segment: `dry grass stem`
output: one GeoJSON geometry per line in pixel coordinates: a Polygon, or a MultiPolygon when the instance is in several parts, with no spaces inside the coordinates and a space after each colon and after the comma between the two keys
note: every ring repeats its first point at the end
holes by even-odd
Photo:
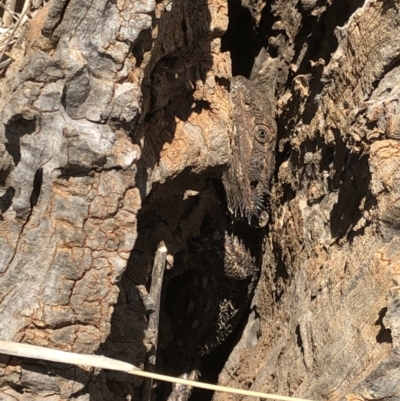
{"type": "Polygon", "coordinates": [[[16,0],[6,0],[6,6],[8,10],[4,13],[3,20],[3,26],[7,28],[12,26],[14,17],[13,15],[15,10],[16,2],[16,0]]]}
{"type": "MultiPolygon", "coordinates": [[[[13,15],[6,11],[3,20],[5,26],[2,28],[0,28],[0,63],[4,64],[2,63],[6,60],[3,60],[4,55],[8,48],[14,44],[23,30],[23,27],[29,19],[26,15],[31,5],[31,0],[26,0],[24,4],[23,10],[20,16],[14,23],[14,24],[8,27],[6,24],[6,15],[13,15]]],[[[7,8],[13,13],[12,6],[7,8]]],[[[2,4],[3,8],[7,7],[2,4]]]]}
{"type": "Polygon", "coordinates": [[[55,362],[86,366],[112,370],[121,371],[129,374],[147,378],[174,383],[178,383],[194,387],[240,395],[247,396],[284,401],[312,401],[309,400],[272,394],[268,394],[260,392],[245,390],[199,382],[143,371],[131,364],[117,360],[97,355],[88,355],[56,350],[38,346],[8,341],[0,341],[0,353],[8,355],[46,360],[55,362]]]}

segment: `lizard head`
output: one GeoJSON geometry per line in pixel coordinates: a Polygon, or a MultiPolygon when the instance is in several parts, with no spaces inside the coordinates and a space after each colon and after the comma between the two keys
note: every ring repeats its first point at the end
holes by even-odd
{"type": "Polygon", "coordinates": [[[277,130],[272,103],[268,96],[259,92],[252,82],[241,76],[232,78],[231,87],[232,120],[233,132],[231,143],[232,149],[232,157],[230,165],[223,177],[223,182],[226,192],[228,208],[233,215],[247,219],[249,225],[265,226],[269,220],[268,201],[270,181],[274,171],[275,159],[275,150],[277,130]]]}

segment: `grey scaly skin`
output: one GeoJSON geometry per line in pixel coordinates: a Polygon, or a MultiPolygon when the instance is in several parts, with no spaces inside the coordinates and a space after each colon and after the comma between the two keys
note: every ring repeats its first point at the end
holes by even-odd
{"type": "MultiPolygon", "coordinates": [[[[178,351],[187,356],[197,352],[199,356],[208,354],[223,342],[232,332],[246,311],[256,282],[255,265],[254,258],[238,235],[236,222],[241,221],[252,227],[264,227],[269,221],[268,199],[270,183],[274,170],[277,129],[272,104],[251,81],[241,76],[235,76],[231,81],[232,125],[233,129],[231,142],[232,156],[229,168],[224,174],[222,180],[226,195],[227,206],[232,218],[231,224],[217,220],[205,231],[211,233],[203,237],[192,247],[191,252],[182,255],[180,265],[191,266],[190,284],[191,288],[178,302],[175,311],[187,305],[187,310],[178,326],[186,329],[186,332],[177,331],[176,335],[180,344],[178,351]]],[[[168,401],[187,401],[191,393],[191,386],[174,384],[168,401]]],[[[190,365],[180,377],[197,379],[199,375],[199,361],[190,365]]]]}

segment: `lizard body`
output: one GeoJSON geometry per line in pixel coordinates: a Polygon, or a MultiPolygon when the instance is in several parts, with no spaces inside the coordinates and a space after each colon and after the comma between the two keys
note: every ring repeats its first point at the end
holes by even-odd
{"type": "MultiPolygon", "coordinates": [[[[250,249],[254,235],[254,227],[264,227],[268,222],[269,217],[268,204],[269,186],[274,169],[276,136],[277,131],[272,103],[260,93],[252,82],[241,76],[236,76],[231,81],[232,130],[231,146],[232,154],[230,166],[223,175],[222,180],[226,195],[227,207],[232,216],[229,223],[226,218],[214,219],[207,223],[202,231],[207,234],[189,242],[187,251],[177,255],[176,261],[178,265],[189,266],[190,270],[182,274],[191,275],[167,292],[174,294],[170,314],[175,330],[174,336],[178,345],[170,354],[171,359],[178,354],[189,361],[181,377],[197,377],[199,373],[199,357],[210,352],[223,342],[232,332],[247,310],[257,280],[255,258],[250,249]],[[176,297],[177,293],[182,286],[184,282],[191,287],[176,297]]],[[[188,401],[191,388],[183,385],[174,385],[167,401],[188,401]]]]}

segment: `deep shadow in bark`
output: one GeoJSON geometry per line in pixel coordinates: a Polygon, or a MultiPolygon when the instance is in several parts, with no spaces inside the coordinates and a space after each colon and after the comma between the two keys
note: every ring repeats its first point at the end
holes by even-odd
{"type": "Polygon", "coordinates": [[[15,188],[10,186],[10,188],[9,186],[1,197],[0,195],[0,212],[2,213],[6,211],[11,205],[15,194],[15,188]]]}
{"type": "MultiPolygon", "coordinates": [[[[255,59],[262,48],[268,45],[267,41],[272,32],[272,26],[276,19],[273,15],[271,9],[271,2],[267,2],[263,10],[259,24],[257,26],[249,9],[242,6],[240,1],[234,0],[228,0],[229,24],[228,29],[222,40],[222,51],[230,51],[232,60],[232,76],[241,75],[249,78],[255,59]]],[[[271,56],[276,56],[271,48],[271,56]]]]}
{"type": "Polygon", "coordinates": [[[304,355],[304,350],[302,338],[301,339],[300,325],[297,325],[296,328],[295,332],[296,336],[297,345],[300,349],[303,355],[304,355]]]}
{"type": "Polygon", "coordinates": [[[40,168],[35,172],[33,187],[30,200],[32,209],[35,205],[36,205],[39,197],[43,180],[43,170],[44,169],[40,168]]]}
{"type": "Polygon", "coordinates": [[[254,21],[249,10],[242,7],[239,1],[233,0],[228,1],[229,22],[228,29],[223,38],[222,43],[222,52],[231,49],[232,65],[232,72],[233,76],[238,75],[249,77],[254,60],[258,53],[259,47],[253,42],[249,42],[249,37],[254,37],[254,21]]]}
{"type": "MultiPolygon", "coordinates": [[[[138,164],[137,185],[141,193],[143,205],[138,217],[138,236],[135,247],[131,253],[127,268],[119,283],[120,295],[111,320],[111,333],[100,349],[104,354],[138,365],[143,364],[145,352],[147,320],[145,308],[140,308],[140,300],[137,296],[137,286],[145,286],[149,290],[154,252],[160,241],[165,241],[169,254],[173,255],[184,245],[188,235],[181,226],[199,224],[185,215],[196,203],[193,197],[184,198],[184,194],[187,189],[201,192],[204,187],[204,178],[188,172],[182,172],[177,180],[155,185],[150,195],[146,196],[148,176],[147,171],[159,163],[161,151],[165,143],[170,143],[173,139],[176,127],[176,118],[186,122],[192,112],[193,93],[197,79],[204,80],[208,71],[212,66],[212,59],[210,55],[210,16],[207,4],[204,0],[197,0],[193,2],[173,2],[171,11],[164,13],[161,20],[157,21],[159,27],[158,38],[153,45],[150,61],[146,59],[152,42],[150,29],[142,32],[132,48],[132,52],[139,66],[146,60],[146,64],[141,88],[143,96],[140,116],[135,122],[135,127],[131,127],[133,142],[142,143],[142,157],[138,164]],[[173,43],[177,40],[176,23],[181,25],[182,45],[168,50],[164,47],[164,43],[173,43]],[[185,25],[190,22],[190,28],[185,25]]],[[[128,393],[130,388],[139,386],[141,381],[113,374],[107,372],[107,385],[113,394],[118,387],[118,395],[113,401],[121,399],[125,388],[128,393]]],[[[158,347],[164,347],[162,334],[158,347]]],[[[153,15],[153,24],[157,23],[153,15]]]]}
{"type": "Polygon", "coordinates": [[[369,186],[371,179],[371,174],[369,170],[368,156],[360,156],[353,154],[349,154],[342,166],[346,166],[339,177],[339,172],[337,172],[337,182],[339,193],[338,201],[333,208],[330,217],[332,237],[340,239],[348,235],[352,227],[359,221],[362,216],[363,207],[361,207],[361,203],[369,200],[371,196],[369,186]]]}
{"type": "MultiPolygon", "coordinates": [[[[218,383],[218,377],[232,351],[235,347],[242,336],[243,330],[245,329],[247,321],[244,318],[241,323],[237,327],[221,346],[202,359],[202,373],[201,380],[207,383],[218,383]]],[[[193,401],[210,401],[212,398],[214,393],[208,390],[194,388],[190,400],[193,401]]],[[[246,315],[247,317],[251,311],[246,311],[246,315]]]]}
{"type": "MultiPolygon", "coordinates": [[[[253,230],[244,223],[240,228],[235,223],[237,235],[241,230],[240,237],[246,239],[248,248],[257,262],[257,268],[250,277],[240,280],[236,280],[226,277],[224,273],[224,236],[229,217],[223,213],[219,216],[206,216],[203,220],[198,237],[191,238],[184,249],[176,255],[174,269],[193,269],[174,277],[174,270],[166,277],[165,298],[164,303],[166,315],[171,324],[172,340],[161,354],[165,369],[171,375],[180,375],[193,369],[199,370],[203,381],[215,382],[227,358],[239,339],[249,312],[249,308],[260,269],[263,234],[264,230],[253,230]]],[[[194,392],[191,399],[210,399],[213,393],[194,392]]]]}
{"type": "Polygon", "coordinates": [[[380,326],[380,330],[376,337],[376,340],[379,344],[384,343],[393,343],[393,340],[391,334],[391,330],[384,327],[383,322],[383,318],[385,317],[387,310],[387,306],[380,311],[378,320],[374,324],[380,326]]]}
{"type": "Polygon", "coordinates": [[[21,116],[17,116],[6,124],[5,129],[5,135],[7,139],[5,146],[8,153],[12,156],[15,166],[17,166],[21,159],[20,140],[25,135],[30,135],[34,133],[36,128],[36,123],[34,119],[30,120],[25,119],[21,116]]]}
{"type": "Polygon", "coordinates": [[[277,262],[276,267],[274,281],[275,287],[274,294],[275,302],[278,303],[282,297],[284,293],[285,289],[285,284],[289,278],[289,273],[286,268],[282,253],[282,252],[279,246],[275,246],[274,248],[275,254],[276,252],[275,258],[277,262]]]}
{"type": "MultiPolygon", "coordinates": [[[[145,285],[149,288],[153,254],[159,241],[164,240],[169,254],[174,255],[173,265],[169,265],[164,277],[157,363],[157,371],[177,376],[194,369],[201,371],[203,376],[215,381],[230,352],[238,340],[238,333],[243,329],[243,325],[249,312],[249,306],[260,267],[247,279],[238,281],[226,278],[223,273],[224,245],[225,230],[229,230],[231,221],[226,211],[225,196],[219,176],[222,171],[215,169],[198,176],[187,170],[174,180],[158,185],[152,192],[138,215],[138,229],[139,235],[126,272],[120,283],[130,280],[130,285],[145,285]],[[226,298],[239,311],[229,323],[227,328],[217,332],[216,328],[221,325],[219,305],[226,298]],[[217,344],[219,335],[228,336],[229,340],[224,338],[222,350],[217,344]],[[185,197],[185,192],[189,188],[194,195],[185,197]],[[208,347],[216,352],[204,351],[208,347]],[[207,362],[203,365],[203,354],[207,362]],[[214,367],[213,371],[208,370],[210,366],[214,367]]],[[[244,223],[239,229],[248,246],[259,263],[261,261],[263,230],[254,230],[244,223]]],[[[156,398],[162,400],[167,398],[171,389],[169,384],[159,383],[156,398]]]]}
{"type": "MultiPolygon", "coordinates": [[[[319,15],[313,15],[309,10],[305,9],[301,2],[298,3],[299,9],[302,15],[302,26],[295,39],[295,51],[294,62],[298,57],[301,50],[306,45],[306,51],[298,70],[297,69],[296,74],[305,74],[311,72],[310,60],[315,61],[322,58],[326,66],[329,63],[331,55],[337,48],[338,42],[334,32],[337,27],[343,26],[357,9],[363,6],[365,0],[338,0],[327,6],[327,10],[319,15]]],[[[325,0],[319,0],[315,6],[316,7],[326,4],[325,0]]]]}
{"type": "Polygon", "coordinates": [[[135,57],[136,61],[138,67],[139,67],[143,64],[145,54],[151,50],[152,42],[151,33],[152,35],[151,28],[148,29],[142,30],[139,35],[134,44],[132,45],[131,50],[133,56],[135,57]]]}

